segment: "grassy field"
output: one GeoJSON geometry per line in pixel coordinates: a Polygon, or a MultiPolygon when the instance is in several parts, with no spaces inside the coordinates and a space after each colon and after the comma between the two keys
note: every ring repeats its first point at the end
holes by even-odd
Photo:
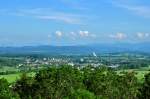
{"type": "MultiPolygon", "coordinates": [[[[18,78],[19,79],[22,74],[23,73],[16,73],[16,74],[2,75],[0,75],[0,78],[3,78],[7,79],[8,82],[11,83],[15,82],[18,78]]],[[[36,74],[33,72],[29,73],[27,73],[27,75],[32,77],[36,74]]]]}
{"type": "Polygon", "coordinates": [[[14,67],[12,67],[4,66],[0,68],[0,72],[7,71],[13,71],[17,72],[18,70],[14,67]]]}
{"type": "Polygon", "coordinates": [[[140,69],[129,69],[125,70],[120,70],[116,72],[119,74],[122,72],[135,72],[136,74],[136,76],[140,82],[144,81],[144,78],[145,74],[149,73],[150,71],[145,69],[146,70],[140,69]]]}
{"type": "MultiPolygon", "coordinates": [[[[139,69],[132,69],[120,70],[116,72],[119,74],[124,71],[126,72],[130,72],[134,71],[136,74],[136,78],[137,76],[138,80],[142,82],[144,79],[144,75],[150,72],[149,69],[150,68],[143,68],[139,69]]],[[[4,78],[8,80],[8,82],[12,83],[16,81],[18,79],[19,79],[22,73],[16,73],[16,74],[2,75],[0,75],[0,78],[4,78]]],[[[28,77],[29,76],[33,77],[35,74],[35,72],[30,72],[32,73],[28,73],[28,77]]]]}

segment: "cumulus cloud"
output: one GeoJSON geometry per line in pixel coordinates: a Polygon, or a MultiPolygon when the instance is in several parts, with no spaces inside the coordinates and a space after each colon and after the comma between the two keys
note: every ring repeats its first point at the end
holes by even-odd
{"type": "Polygon", "coordinates": [[[96,38],[96,34],[90,33],[90,32],[86,30],[84,31],[81,30],[77,32],[72,31],[74,32],[71,32],[68,34],[67,35],[68,38],[73,40],[82,39],[91,39],[96,38]]]}
{"type": "Polygon", "coordinates": [[[54,38],[56,38],[54,37],[61,39],[59,38],[71,40],[76,40],[89,39],[93,39],[97,38],[97,35],[89,32],[90,31],[84,30],[86,31],[79,30],[81,31],[77,31],[67,32],[69,33],[62,31],[59,30],[55,31],[54,36],[53,36],[50,34],[47,35],[47,38],[50,40],[54,38]]]}
{"type": "Polygon", "coordinates": [[[122,33],[115,33],[117,34],[112,34],[108,36],[111,38],[121,40],[126,38],[128,36],[126,34],[122,33]]]}
{"type": "Polygon", "coordinates": [[[139,39],[144,39],[150,36],[150,34],[148,33],[142,33],[140,32],[136,34],[139,39]]]}
{"type": "Polygon", "coordinates": [[[56,31],[55,33],[56,37],[60,37],[58,38],[62,37],[63,33],[60,31],[56,31]]]}
{"type": "Polygon", "coordinates": [[[93,34],[88,31],[79,31],[79,37],[90,38],[96,38],[96,34],[93,34]]]}
{"type": "Polygon", "coordinates": [[[88,37],[90,33],[88,32],[90,31],[79,31],[79,35],[82,37],[88,37]]]}

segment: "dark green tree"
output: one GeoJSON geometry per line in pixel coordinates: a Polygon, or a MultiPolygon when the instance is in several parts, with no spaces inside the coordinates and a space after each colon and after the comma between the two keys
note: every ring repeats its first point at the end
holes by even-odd
{"type": "Polygon", "coordinates": [[[134,74],[135,73],[127,73],[120,75],[119,75],[114,71],[105,67],[98,67],[94,69],[92,67],[92,71],[89,69],[87,69],[85,70],[86,72],[84,72],[86,76],[84,80],[84,83],[89,91],[94,92],[95,94],[98,98],[107,99],[136,99],[138,92],[138,84],[137,79],[134,74]],[[89,70],[88,74],[87,72],[86,74],[87,70],[89,70]]]}
{"type": "Polygon", "coordinates": [[[140,99],[149,99],[150,97],[150,73],[149,73],[145,75],[145,80],[141,89],[140,90],[141,94],[139,96],[140,99]]]}
{"type": "Polygon", "coordinates": [[[19,96],[15,93],[12,91],[10,87],[11,87],[7,81],[7,80],[2,78],[1,80],[0,78],[0,99],[19,99],[19,96]]]}
{"type": "Polygon", "coordinates": [[[32,86],[33,82],[33,78],[29,77],[28,77],[26,73],[24,73],[20,76],[22,77],[17,81],[16,82],[14,86],[13,85],[13,90],[18,93],[21,99],[30,99],[34,91],[33,87],[32,86]]]}
{"type": "Polygon", "coordinates": [[[63,99],[61,98],[66,97],[70,95],[76,90],[80,88],[82,89],[83,87],[82,79],[82,75],[79,70],[78,70],[75,68],[68,66],[63,66],[61,67],[52,67],[46,70],[42,70],[37,73],[35,77],[35,81],[36,81],[33,86],[34,86],[35,89],[36,87],[35,95],[39,95],[44,99],[63,99]]]}

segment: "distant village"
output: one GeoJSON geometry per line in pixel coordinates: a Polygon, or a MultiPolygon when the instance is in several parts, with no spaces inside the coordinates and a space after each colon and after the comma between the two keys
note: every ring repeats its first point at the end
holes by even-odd
{"type": "Polygon", "coordinates": [[[132,59],[132,57],[135,57],[135,56],[133,56],[129,55],[131,56],[119,55],[120,54],[114,55],[109,55],[109,54],[101,56],[96,54],[94,51],[91,55],[87,56],[67,56],[59,57],[61,56],[47,57],[38,58],[30,57],[26,57],[23,63],[18,64],[17,67],[20,70],[32,69],[36,69],[45,68],[49,66],[57,66],[64,65],[77,66],[78,68],[82,68],[89,65],[94,67],[101,66],[107,66],[113,68],[117,68],[123,65],[127,65],[128,66],[132,65],[132,63],[139,62],[143,60],[149,59],[146,57],[140,56],[136,56],[136,58],[132,59]]]}

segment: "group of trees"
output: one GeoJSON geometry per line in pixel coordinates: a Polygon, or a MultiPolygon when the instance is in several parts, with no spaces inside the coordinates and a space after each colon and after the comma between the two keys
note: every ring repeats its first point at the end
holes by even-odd
{"type": "Polygon", "coordinates": [[[41,70],[33,77],[29,77],[24,73],[19,80],[18,80],[13,84],[10,85],[5,79],[1,79],[0,82],[0,99],[149,99],[150,95],[150,73],[146,75],[145,74],[145,79],[143,83],[139,82],[135,76],[135,72],[126,72],[119,75],[114,71],[108,68],[104,67],[94,67],[88,66],[82,69],[77,69],[76,67],[66,66],[62,66],[58,67],[51,67],[47,69],[41,70]]]}
{"type": "Polygon", "coordinates": [[[6,81],[8,80],[6,80],[2,78],[1,80],[0,78],[0,99],[20,99],[19,96],[20,95],[16,93],[10,88],[10,84],[6,81]]]}

